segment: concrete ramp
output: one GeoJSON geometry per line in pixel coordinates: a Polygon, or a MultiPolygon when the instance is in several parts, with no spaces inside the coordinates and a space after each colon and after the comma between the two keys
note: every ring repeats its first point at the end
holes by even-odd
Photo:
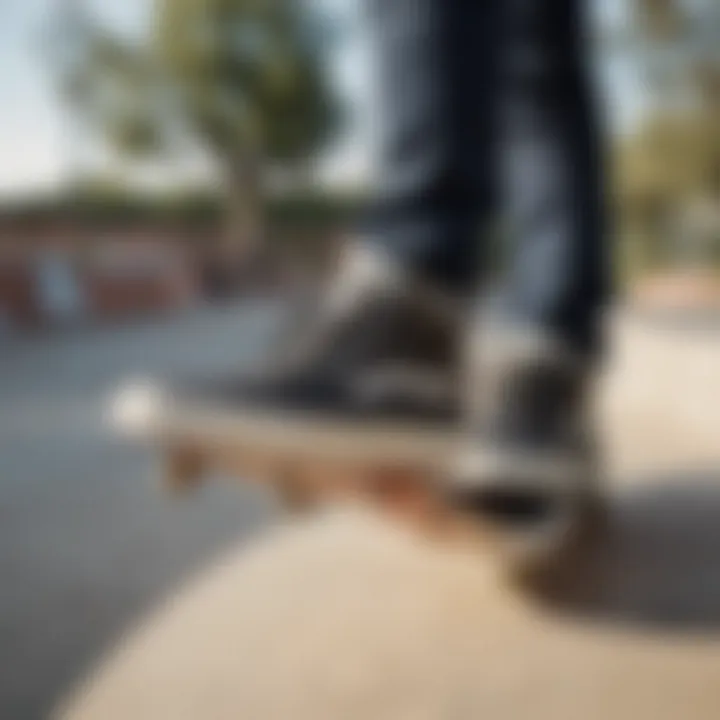
{"type": "Polygon", "coordinates": [[[73,699],[61,717],[73,720],[239,718],[311,720],[323,719],[488,718],[564,720],[622,718],[637,720],[720,717],[720,572],[717,563],[703,574],[694,559],[689,567],[677,556],[659,562],[657,552],[674,551],[657,540],[662,517],[627,518],[632,524],[615,535],[609,567],[602,562],[581,572],[582,584],[555,599],[510,590],[476,551],[445,548],[409,535],[367,514],[341,512],[282,530],[248,550],[231,554],[205,579],[147,621],[73,699]]]}

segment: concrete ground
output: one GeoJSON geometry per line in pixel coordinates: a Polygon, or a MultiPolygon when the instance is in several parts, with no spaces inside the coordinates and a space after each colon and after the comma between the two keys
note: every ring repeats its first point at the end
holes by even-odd
{"type": "Polygon", "coordinates": [[[118,442],[103,425],[103,402],[108,391],[128,375],[169,374],[226,368],[257,348],[273,310],[263,307],[206,308],[186,314],[116,328],[69,331],[48,336],[0,341],[0,717],[15,720],[42,718],[54,703],[118,637],[129,622],[161,598],[228,544],[251,534],[268,518],[268,500],[252,490],[214,484],[189,501],[168,499],[153,483],[153,458],[149,452],[118,442]]]}
{"type": "MultiPolygon", "coordinates": [[[[115,332],[33,341],[9,348],[0,360],[0,717],[41,718],[137,619],[175,588],[187,587],[108,662],[87,698],[80,695],[77,718],[137,717],[284,717],[282,703],[300,702],[310,682],[316,701],[328,699],[317,684],[330,677],[351,694],[330,699],[378,698],[371,674],[341,662],[357,644],[374,674],[384,661],[383,699],[405,688],[405,697],[426,698],[426,715],[391,713],[387,717],[476,717],[478,686],[493,717],[651,717],[702,717],[720,714],[720,570],[714,554],[720,545],[720,329],[621,315],[614,324],[616,354],[607,371],[601,413],[619,530],[601,576],[602,593],[552,611],[553,620],[522,610],[505,594],[495,595],[468,565],[408,549],[396,539],[369,542],[362,522],[360,536],[329,526],[310,531],[292,530],[289,541],[245,555],[242,541],[266,522],[271,509],[260,495],[216,484],[188,503],[164,499],[148,484],[149,454],[121,446],[100,428],[100,398],[119,377],[134,372],[170,372],[223,366],[238,353],[252,352],[268,319],[261,307],[239,314],[231,307],[115,332]],[[471,675],[416,661],[429,641],[435,655],[474,658],[471,675]],[[545,716],[537,711],[558,667],[575,693],[545,696],[545,716]],[[617,700],[628,683],[639,688],[631,702],[654,713],[633,715],[617,700]],[[535,678],[517,687],[528,694],[524,707],[506,705],[505,691],[520,679],[535,678]],[[226,560],[203,581],[183,583],[219,553],[226,560]],[[449,716],[430,712],[442,697],[458,711],[449,716]],[[316,611],[329,592],[335,592],[337,612],[316,611]],[[256,712],[242,712],[232,703],[251,698],[256,712]],[[316,582],[303,576],[312,567],[316,582]]],[[[312,702],[294,718],[347,717],[351,715],[312,712],[312,702]]]]}

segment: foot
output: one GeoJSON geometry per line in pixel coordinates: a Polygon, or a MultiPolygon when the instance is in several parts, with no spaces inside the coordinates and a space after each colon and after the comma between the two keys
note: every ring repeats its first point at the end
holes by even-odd
{"type": "Polygon", "coordinates": [[[598,513],[597,462],[590,419],[591,368],[588,362],[574,354],[551,336],[506,325],[496,324],[478,328],[471,341],[468,372],[468,404],[465,410],[465,446],[451,475],[451,499],[457,505],[499,529],[514,560],[531,563],[554,553],[582,526],[598,513]]]}
{"type": "Polygon", "coordinates": [[[342,265],[333,283],[313,309],[289,331],[259,370],[205,384],[186,385],[169,392],[154,387],[121,395],[115,405],[115,417],[127,431],[138,425],[138,415],[157,434],[170,434],[184,423],[187,434],[210,429],[215,421],[239,440],[278,452],[304,450],[315,453],[385,457],[386,461],[438,461],[458,417],[456,357],[458,311],[451,302],[428,288],[383,257],[368,251],[354,251],[342,265]]]}

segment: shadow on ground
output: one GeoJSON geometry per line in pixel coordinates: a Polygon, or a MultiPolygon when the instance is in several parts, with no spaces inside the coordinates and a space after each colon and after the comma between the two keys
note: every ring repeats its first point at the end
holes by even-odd
{"type": "Polygon", "coordinates": [[[720,477],[717,472],[698,475],[678,472],[668,477],[655,479],[616,497],[611,506],[607,526],[594,542],[542,589],[536,588],[538,595],[551,609],[586,620],[636,627],[640,630],[673,633],[720,633],[720,477]]]}

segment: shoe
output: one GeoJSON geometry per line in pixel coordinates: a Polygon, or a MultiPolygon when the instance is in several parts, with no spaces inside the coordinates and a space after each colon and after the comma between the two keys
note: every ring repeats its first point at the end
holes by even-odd
{"type": "Polygon", "coordinates": [[[550,558],[601,516],[598,462],[591,412],[592,367],[589,361],[576,355],[555,338],[540,332],[497,322],[482,321],[473,329],[469,345],[466,372],[467,391],[464,412],[464,447],[451,473],[449,488],[451,502],[500,532],[504,549],[511,564],[532,566],[550,558]]]}
{"type": "Polygon", "coordinates": [[[439,464],[455,444],[459,413],[458,390],[458,308],[446,297],[430,289],[378,253],[356,248],[345,258],[333,283],[309,312],[304,311],[258,369],[210,382],[182,383],[169,388],[151,382],[127,387],[116,396],[111,409],[115,426],[130,434],[167,440],[180,437],[228,440],[267,453],[312,453],[344,460],[360,459],[402,463],[439,464]]]}

